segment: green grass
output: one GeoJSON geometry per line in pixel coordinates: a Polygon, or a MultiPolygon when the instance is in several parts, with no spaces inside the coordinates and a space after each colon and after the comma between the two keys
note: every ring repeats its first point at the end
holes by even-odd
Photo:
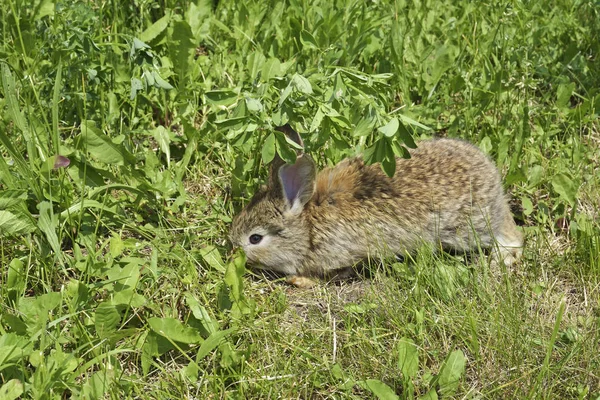
{"type": "Polygon", "coordinates": [[[376,398],[385,399],[486,398],[600,399],[600,41],[600,5],[593,1],[483,3],[463,1],[234,1],[88,2],[6,0],[0,4],[0,262],[0,398],[376,398]],[[266,178],[267,164],[277,152],[286,160],[295,157],[283,136],[272,128],[289,121],[297,128],[321,166],[360,152],[391,174],[394,159],[414,137],[447,136],[469,139],[494,159],[503,174],[517,221],[527,236],[523,262],[512,269],[490,267],[485,254],[465,258],[422,250],[411,261],[373,260],[363,276],[302,291],[275,279],[245,272],[243,255],[233,252],[226,238],[230,220],[266,178]]]}

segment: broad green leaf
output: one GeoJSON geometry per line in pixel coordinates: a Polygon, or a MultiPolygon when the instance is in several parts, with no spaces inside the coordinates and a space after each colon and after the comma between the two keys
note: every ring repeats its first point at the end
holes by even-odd
{"type": "Polygon", "coordinates": [[[146,336],[144,343],[142,347],[141,361],[142,369],[144,376],[148,375],[150,368],[153,363],[153,357],[160,355],[158,349],[158,341],[159,335],[153,332],[149,332],[146,336]]]}
{"type": "Polygon", "coordinates": [[[238,366],[241,360],[240,353],[236,351],[233,345],[229,342],[225,341],[220,343],[219,349],[221,356],[220,364],[222,368],[228,369],[230,370],[235,367],[238,366]]]}
{"type": "Polygon", "coordinates": [[[313,35],[309,32],[303,29],[300,34],[300,40],[304,47],[318,49],[319,47],[313,35]]]}
{"type": "Polygon", "coordinates": [[[184,367],[181,371],[185,376],[188,379],[192,382],[196,382],[197,381],[200,370],[200,369],[197,363],[192,361],[192,362],[188,363],[188,365],[184,367]]]}
{"type": "Polygon", "coordinates": [[[80,360],[71,353],[64,352],[61,347],[52,350],[49,354],[44,361],[47,366],[50,366],[51,370],[50,372],[54,372],[58,375],[66,374],[75,370],[81,360],[80,360]]]}
{"type": "Polygon", "coordinates": [[[109,253],[112,258],[116,258],[122,254],[124,249],[125,249],[125,245],[123,241],[118,235],[114,234],[113,235],[109,240],[109,253]]]}
{"type": "Polygon", "coordinates": [[[120,322],[120,314],[115,306],[107,302],[101,302],[95,311],[94,321],[96,332],[101,338],[105,338],[115,332],[117,327],[120,322]]]}
{"type": "Polygon", "coordinates": [[[297,143],[291,138],[286,135],[284,135],[284,137],[287,143],[290,147],[290,148],[302,151],[304,150],[304,148],[301,144],[297,143]]]}
{"type": "Polygon", "coordinates": [[[278,126],[282,126],[289,122],[289,117],[286,111],[282,110],[281,108],[277,108],[272,114],[271,117],[274,124],[274,125],[278,126]]]}
{"type": "Polygon", "coordinates": [[[114,143],[109,137],[96,127],[94,122],[88,120],[81,123],[81,134],[78,139],[78,147],[88,152],[92,157],[101,162],[108,164],[113,164],[122,165],[126,163],[134,163],[135,159],[124,147],[123,145],[114,143]]]}
{"type": "Polygon", "coordinates": [[[178,319],[172,318],[163,318],[153,317],[148,320],[150,328],[156,333],[173,341],[189,344],[195,344],[202,343],[203,339],[195,329],[183,325],[178,319]]]}
{"type": "Polygon", "coordinates": [[[320,107],[316,112],[309,129],[309,132],[315,132],[321,125],[323,119],[325,115],[320,107]]]}
{"type": "Polygon", "coordinates": [[[391,143],[392,148],[395,155],[397,157],[408,159],[410,158],[410,154],[408,150],[396,140],[393,140],[391,143]]]}
{"type": "Polygon", "coordinates": [[[249,111],[258,113],[259,112],[263,111],[263,106],[260,100],[254,98],[246,97],[246,104],[249,111]]]}
{"type": "Polygon", "coordinates": [[[358,304],[354,303],[351,303],[344,306],[344,310],[350,313],[355,314],[364,314],[378,307],[377,304],[373,303],[362,303],[358,304]]]}
{"type": "Polygon", "coordinates": [[[265,62],[266,58],[262,52],[263,51],[255,51],[249,55],[247,64],[250,75],[251,80],[253,83],[257,79],[259,72],[261,72],[265,62]]]}
{"type": "Polygon", "coordinates": [[[282,76],[286,74],[286,72],[292,68],[296,62],[296,60],[295,58],[291,58],[286,61],[281,63],[280,66],[280,75],[282,76]]]}
{"type": "Polygon", "coordinates": [[[328,116],[329,120],[339,127],[345,130],[349,130],[351,129],[351,125],[347,118],[341,115],[337,116],[328,116]]]}
{"type": "Polygon", "coordinates": [[[146,87],[151,86],[155,86],[155,80],[154,76],[153,71],[144,71],[142,75],[142,78],[144,78],[146,85],[145,84],[146,87]]]}
{"type": "Polygon", "coordinates": [[[32,353],[34,344],[28,337],[20,336],[15,333],[6,333],[0,336],[0,371],[2,371],[3,367],[9,365],[9,364],[23,359],[32,353]]]}
{"type": "Polygon", "coordinates": [[[219,272],[224,273],[226,269],[222,258],[218,248],[214,246],[210,245],[206,245],[205,247],[200,248],[199,252],[203,259],[210,267],[219,272]]]}
{"type": "Polygon", "coordinates": [[[539,165],[533,165],[529,170],[527,174],[529,187],[537,187],[545,176],[545,171],[543,167],[539,165]]]}
{"type": "Polygon", "coordinates": [[[7,64],[3,62],[1,64],[2,74],[2,78],[4,93],[8,114],[8,115],[23,134],[26,140],[29,141],[32,139],[26,120],[20,109],[16,93],[16,85],[13,77],[7,64]]]}
{"type": "MultiPolygon", "coordinates": [[[[20,179],[15,179],[15,177],[12,173],[7,161],[4,157],[0,157],[0,182],[2,182],[5,187],[10,188],[24,187],[27,184],[20,179]]],[[[10,143],[10,141],[5,133],[5,132],[0,131],[0,143],[10,143]]]]}
{"type": "MultiPolygon", "coordinates": [[[[20,110],[17,98],[17,91],[14,79],[7,64],[0,62],[2,78],[4,100],[6,109],[6,114],[14,123],[23,134],[23,136],[28,146],[28,151],[34,152],[33,144],[31,141],[31,135],[24,117],[20,110]]],[[[15,162],[21,174],[25,177],[30,178],[32,173],[30,168],[23,156],[21,151],[16,149],[13,143],[13,139],[9,138],[4,130],[0,130],[0,141],[6,148],[6,149],[15,162]]],[[[30,158],[36,154],[29,154],[30,158]]]]}
{"type": "Polygon", "coordinates": [[[213,18],[212,20],[211,18],[211,24],[212,24],[217,28],[218,28],[228,35],[229,36],[233,36],[233,33],[229,26],[222,22],[217,18],[213,18]]]}
{"type": "MultiPolygon", "coordinates": [[[[227,267],[224,278],[224,282],[229,290],[228,291],[227,295],[231,303],[231,313],[234,318],[238,318],[244,314],[250,314],[254,307],[254,303],[246,298],[244,294],[244,286],[243,277],[246,271],[245,267],[246,259],[243,252],[239,252],[227,263],[227,267]]],[[[227,302],[223,302],[224,305],[227,302]]]]}
{"type": "Polygon", "coordinates": [[[418,350],[416,344],[410,339],[405,337],[401,338],[397,345],[398,357],[398,366],[405,380],[406,379],[411,379],[415,377],[418,370],[418,350]]]}
{"type": "Polygon", "coordinates": [[[394,391],[394,390],[384,383],[379,380],[373,379],[368,379],[366,380],[357,382],[362,388],[369,391],[375,395],[379,400],[398,400],[399,398],[394,391]]]}
{"type": "Polygon", "coordinates": [[[263,163],[266,164],[270,163],[274,158],[276,149],[275,146],[275,134],[271,133],[269,133],[263,145],[261,154],[262,156],[263,163]]]}
{"type": "MultiPolygon", "coordinates": [[[[294,87],[292,82],[290,82],[287,87],[283,90],[282,90],[279,101],[279,106],[281,107],[282,105],[285,101],[291,94],[293,90],[294,87]]],[[[280,122],[274,122],[278,125],[281,125],[280,122]]]]}
{"type": "Polygon", "coordinates": [[[299,91],[304,94],[311,94],[313,93],[312,86],[308,80],[304,76],[297,74],[295,74],[292,78],[291,82],[295,88],[299,91]]]}
{"type": "Polygon", "coordinates": [[[397,118],[392,118],[387,124],[383,126],[378,128],[378,131],[388,137],[392,137],[396,134],[397,130],[398,132],[399,122],[397,118]]]}
{"type": "Polygon", "coordinates": [[[427,59],[429,65],[427,65],[423,74],[423,77],[428,84],[427,86],[430,90],[428,98],[431,98],[436,87],[444,72],[451,68],[453,64],[455,55],[458,51],[455,46],[447,44],[442,44],[437,49],[434,55],[433,63],[427,59]]]}
{"type": "Polygon", "coordinates": [[[142,261],[134,259],[119,271],[121,272],[117,275],[115,285],[115,290],[118,290],[130,288],[134,289],[137,285],[139,281],[140,275],[140,269],[144,262],[142,261]]]}
{"type": "Polygon", "coordinates": [[[270,58],[263,64],[262,71],[262,80],[267,81],[280,76],[281,72],[281,62],[276,58],[270,58]]]}
{"type": "Polygon", "coordinates": [[[212,0],[197,0],[199,1],[189,3],[189,7],[185,14],[185,18],[193,33],[196,43],[200,43],[209,32],[209,24],[213,5],[212,0]]]}
{"type": "Polygon", "coordinates": [[[32,221],[24,216],[16,214],[10,211],[4,210],[0,210],[0,237],[9,236],[17,236],[32,232],[36,229],[32,221]]]}
{"type": "Polygon", "coordinates": [[[198,350],[196,357],[196,362],[200,362],[213,350],[222,342],[224,338],[230,334],[235,331],[235,328],[230,328],[230,329],[218,331],[211,333],[209,337],[203,342],[198,350]]]}
{"type": "Polygon", "coordinates": [[[361,118],[355,126],[353,132],[352,130],[352,135],[356,137],[360,137],[368,135],[372,133],[376,123],[376,119],[375,116],[369,113],[365,117],[361,118]]]}
{"type": "Polygon", "coordinates": [[[374,80],[383,81],[390,79],[395,75],[392,73],[381,73],[379,74],[374,74],[370,75],[370,79],[374,80]]]}
{"type": "Polygon", "coordinates": [[[390,35],[391,53],[393,57],[395,65],[401,65],[404,61],[403,57],[404,53],[405,28],[398,21],[394,19],[392,23],[390,35]]]}
{"type": "Polygon", "coordinates": [[[335,78],[335,81],[333,89],[333,94],[334,98],[338,100],[342,99],[347,89],[342,77],[342,74],[337,74],[335,78]]]}
{"type": "Polygon", "coordinates": [[[295,150],[291,149],[287,138],[282,132],[276,131],[274,133],[276,141],[276,146],[277,152],[281,158],[285,161],[289,163],[295,163],[297,155],[295,150]]]}
{"type": "Polygon", "coordinates": [[[23,394],[24,388],[23,384],[20,380],[16,379],[10,380],[0,387],[0,399],[5,400],[13,400],[19,398],[23,394]]]}
{"type": "Polygon", "coordinates": [[[35,298],[35,302],[38,307],[48,312],[57,308],[60,304],[62,300],[62,294],[59,292],[50,292],[45,294],[44,294],[35,298]]]}
{"type": "Polygon", "coordinates": [[[134,100],[137,95],[137,92],[143,90],[144,88],[143,82],[133,76],[131,79],[130,100],[134,100]]]}
{"type": "Polygon", "coordinates": [[[557,92],[557,98],[556,103],[557,107],[562,108],[567,108],[570,104],[570,99],[576,87],[575,83],[571,82],[572,83],[558,85],[557,92]]]}
{"type": "Polygon", "coordinates": [[[233,104],[237,102],[238,95],[235,91],[229,90],[217,90],[213,91],[209,91],[204,94],[206,99],[207,103],[218,106],[228,106],[233,104]]]}
{"type": "Polygon", "coordinates": [[[138,36],[141,41],[146,43],[151,41],[163,32],[167,27],[171,19],[171,13],[167,11],[166,15],[165,15],[154,23],[138,36]]]}
{"type": "Polygon", "coordinates": [[[33,298],[29,297],[21,298],[17,309],[26,317],[26,322],[30,331],[35,333],[34,337],[29,338],[32,340],[43,332],[39,329],[45,327],[49,312],[57,308],[61,304],[62,298],[62,294],[58,292],[50,292],[33,298]]]}
{"type": "Polygon", "coordinates": [[[200,305],[197,299],[190,293],[186,291],[185,296],[186,303],[192,312],[193,316],[199,321],[200,321],[203,327],[208,334],[213,334],[211,333],[217,332],[219,326],[218,321],[212,318],[204,306],[200,305]]]}
{"type": "Polygon", "coordinates": [[[240,129],[246,124],[250,121],[249,117],[243,116],[241,117],[237,117],[216,121],[215,120],[215,124],[221,129],[227,129],[236,130],[240,129]]]}
{"type": "Polygon", "coordinates": [[[103,399],[105,395],[109,389],[112,378],[113,379],[111,371],[101,370],[93,374],[92,376],[85,380],[81,388],[82,394],[83,394],[82,399],[97,400],[103,399]]]}
{"type": "Polygon", "coordinates": [[[63,256],[57,233],[59,227],[57,215],[53,213],[52,204],[47,201],[43,201],[38,206],[39,212],[38,227],[45,235],[50,245],[56,256],[61,260],[63,256]]]}
{"type": "Polygon", "coordinates": [[[161,77],[158,71],[152,71],[152,76],[154,80],[154,86],[158,88],[169,90],[169,89],[173,89],[173,86],[171,84],[161,77]]]}
{"type": "Polygon", "coordinates": [[[491,153],[493,147],[492,146],[491,140],[489,136],[485,136],[480,142],[479,144],[479,148],[480,148],[482,152],[488,155],[491,153]]]}
{"type": "Polygon", "coordinates": [[[330,370],[331,375],[335,378],[339,380],[340,380],[344,379],[344,373],[341,367],[338,363],[335,363],[330,370]]]}
{"type": "Polygon", "coordinates": [[[111,301],[112,305],[123,305],[135,307],[139,307],[146,303],[146,300],[144,296],[136,292],[136,287],[140,278],[140,269],[144,262],[143,260],[136,259],[132,259],[125,267],[121,268],[118,266],[113,267],[107,274],[110,280],[114,281],[114,292],[111,301]]]}
{"type": "Polygon", "coordinates": [[[534,209],[532,201],[528,198],[530,197],[522,196],[521,199],[522,206],[523,210],[523,214],[527,216],[531,215],[534,209]]]}
{"type": "Polygon", "coordinates": [[[22,291],[25,281],[25,276],[24,263],[16,257],[10,263],[8,266],[7,279],[5,288],[10,290],[22,291]]]}
{"type": "Polygon", "coordinates": [[[449,355],[441,369],[438,376],[439,392],[444,396],[451,396],[456,392],[461,378],[465,371],[466,359],[462,351],[460,350],[455,350],[449,355]]]}
{"type": "Polygon", "coordinates": [[[577,198],[578,188],[578,183],[565,173],[559,173],[552,178],[552,185],[555,192],[559,194],[562,199],[566,201],[571,205],[575,204],[577,198]]]}
{"type": "Polygon", "coordinates": [[[111,303],[115,305],[122,305],[134,308],[144,307],[148,302],[145,296],[136,292],[134,288],[131,289],[125,289],[114,293],[111,303]]]}
{"type": "Polygon", "coordinates": [[[54,16],[55,6],[55,2],[51,0],[40,0],[40,1],[36,7],[34,13],[34,20],[36,21],[46,16],[54,16]]]}
{"type": "Polygon", "coordinates": [[[242,253],[238,253],[235,258],[227,263],[224,281],[230,289],[230,296],[233,301],[240,301],[244,298],[243,291],[243,276],[246,272],[244,264],[245,264],[245,257],[242,253]]]}
{"type": "Polygon", "coordinates": [[[419,400],[438,400],[438,395],[435,389],[431,389],[430,391],[425,394],[425,395],[420,397],[419,400]]]}
{"type": "Polygon", "coordinates": [[[396,167],[396,159],[393,147],[390,143],[387,138],[383,137],[375,142],[373,145],[365,149],[363,156],[367,164],[372,164],[380,161],[383,171],[390,177],[394,175],[396,167]]]}
{"type": "Polygon", "coordinates": [[[169,131],[163,126],[159,124],[152,132],[154,138],[157,142],[161,151],[165,154],[167,164],[167,168],[170,168],[170,143],[171,141],[169,131]]]}
{"type": "Polygon", "coordinates": [[[192,61],[197,43],[192,32],[192,29],[187,21],[177,20],[172,25],[172,30],[171,39],[173,43],[168,46],[171,60],[178,76],[180,85],[185,84],[186,78],[189,74],[190,64],[192,61]]]}
{"type": "Polygon", "coordinates": [[[387,148],[388,153],[386,157],[381,161],[381,165],[383,170],[386,174],[389,177],[393,177],[395,173],[397,164],[396,161],[393,151],[393,150],[390,145],[387,148]]]}
{"type": "Polygon", "coordinates": [[[412,118],[402,114],[398,114],[398,116],[402,122],[407,123],[405,124],[416,126],[427,131],[433,130],[431,128],[424,125],[413,119],[412,118]]]}
{"type": "Polygon", "coordinates": [[[148,45],[143,41],[139,39],[134,37],[133,39],[131,51],[130,55],[133,57],[133,54],[134,56],[136,50],[143,49],[150,49],[150,46],[148,45]]]}
{"type": "Polygon", "coordinates": [[[401,122],[399,120],[398,136],[406,146],[412,149],[418,148],[412,136],[405,125],[401,122]]]}

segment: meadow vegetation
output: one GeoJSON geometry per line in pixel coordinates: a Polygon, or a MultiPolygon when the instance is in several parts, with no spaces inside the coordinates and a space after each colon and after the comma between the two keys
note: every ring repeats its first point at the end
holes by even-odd
{"type": "Polygon", "coordinates": [[[454,0],[302,0],[228,1],[4,0],[0,4],[0,399],[119,398],[377,398],[381,399],[496,398],[600,399],[600,4],[592,0],[477,2],[454,0]],[[233,252],[226,236],[231,219],[267,177],[267,165],[277,153],[290,162],[296,154],[276,127],[287,123],[297,128],[320,167],[359,153],[393,175],[395,159],[421,138],[437,136],[458,137],[474,142],[499,165],[517,222],[527,238],[522,263],[512,268],[491,267],[484,252],[467,257],[424,249],[402,260],[372,260],[357,279],[301,290],[245,269],[243,254],[233,252]]]}

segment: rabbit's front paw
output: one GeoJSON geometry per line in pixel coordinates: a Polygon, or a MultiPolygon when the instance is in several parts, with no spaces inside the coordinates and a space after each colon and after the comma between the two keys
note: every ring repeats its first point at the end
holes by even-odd
{"type": "Polygon", "coordinates": [[[313,287],[318,284],[317,283],[317,282],[307,277],[294,275],[287,278],[286,281],[287,283],[297,287],[299,288],[306,289],[313,287]]]}

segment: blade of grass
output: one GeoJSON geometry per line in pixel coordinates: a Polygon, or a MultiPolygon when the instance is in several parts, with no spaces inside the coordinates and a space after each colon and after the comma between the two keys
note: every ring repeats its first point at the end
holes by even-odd
{"type": "Polygon", "coordinates": [[[62,62],[59,61],[53,90],[52,109],[52,143],[55,155],[59,155],[59,127],[58,104],[60,100],[60,95],[62,87],[62,62]]]}
{"type": "MultiPolygon", "coordinates": [[[[18,101],[16,96],[15,83],[14,79],[7,64],[1,63],[2,81],[5,99],[7,106],[7,111],[9,116],[13,121],[18,129],[21,131],[28,146],[28,150],[31,150],[29,145],[31,137],[24,118],[19,108],[18,101]]],[[[31,178],[31,171],[21,153],[13,145],[13,140],[9,139],[5,132],[0,132],[0,139],[6,148],[16,164],[21,174],[27,178],[31,178]]]]}
{"type": "Polygon", "coordinates": [[[558,334],[563,315],[565,310],[566,304],[565,299],[563,299],[559,307],[556,318],[553,331],[549,341],[547,350],[545,358],[537,377],[535,384],[530,391],[528,397],[531,398],[535,397],[536,394],[539,394],[539,390],[542,386],[542,382],[547,376],[550,372],[550,360],[558,334]]]}

